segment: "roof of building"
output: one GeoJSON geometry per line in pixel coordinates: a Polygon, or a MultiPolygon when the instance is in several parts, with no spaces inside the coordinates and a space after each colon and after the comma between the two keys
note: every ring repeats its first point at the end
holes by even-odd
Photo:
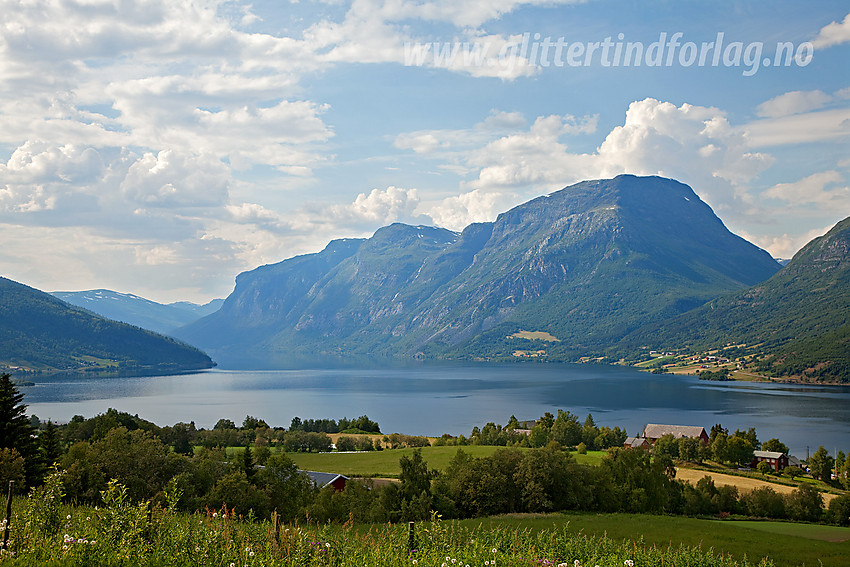
{"type": "Polygon", "coordinates": [[[307,475],[318,488],[322,488],[327,485],[331,484],[340,478],[347,480],[349,478],[341,474],[324,472],[308,471],[299,471],[307,475]]]}
{"type": "Polygon", "coordinates": [[[645,443],[647,443],[647,439],[642,437],[627,437],[624,443],[624,446],[629,447],[639,447],[645,443]]]}
{"type": "Polygon", "coordinates": [[[658,424],[647,424],[644,429],[643,436],[647,438],[656,439],[660,438],[668,434],[672,434],[674,438],[689,437],[699,437],[706,434],[705,429],[699,426],[668,425],[658,424]]]}
{"type": "Polygon", "coordinates": [[[786,454],[780,452],[764,451],[758,450],[753,452],[756,458],[767,458],[778,459],[786,454]]]}

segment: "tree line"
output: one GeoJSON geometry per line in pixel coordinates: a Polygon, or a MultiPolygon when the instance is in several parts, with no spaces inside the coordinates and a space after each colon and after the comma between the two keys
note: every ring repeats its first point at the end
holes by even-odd
{"type": "MultiPolygon", "coordinates": [[[[227,508],[238,514],[267,517],[274,509],[286,520],[378,522],[428,519],[435,512],[447,518],[467,518],[493,514],[568,510],[699,515],[733,514],[812,521],[850,522],[850,494],[834,498],[825,513],[821,494],[807,484],[784,496],[767,487],[740,495],[734,487],[716,486],[708,476],[693,486],[676,480],[672,449],[682,450],[682,441],[647,451],[612,446],[597,467],[578,463],[559,440],[584,443],[596,427],[590,418],[576,430],[577,418],[564,411],[549,419],[545,415],[531,428],[546,432],[547,443],[541,447],[502,447],[489,457],[473,458],[460,447],[445,471],[430,470],[420,451],[401,457],[399,482],[376,484],[369,480],[351,479],[341,493],[329,488],[318,490],[285,453],[271,454],[265,435],[268,428],[263,421],[247,416],[241,429],[221,421],[213,430],[235,430],[252,439],[241,451],[212,446],[186,452],[176,450],[185,440],[186,427],[160,427],[134,416],[113,410],[90,419],[76,419],[60,429],[48,421],[35,438],[20,395],[5,376],[0,384],[0,474],[16,479],[19,487],[35,486],[51,466],[61,473],[67,499],[97,505],[112,479],[119,481],[133,500],[163,502],[166,493],[180,494],[178,506],[186,511],[227,508]]],[[[477,443],[511,438],[505,431],[524,436],[514,442],[532,439],[512,419],[505,428],[489,424],[472,431],[469,439],[477,443]]],[[[730,434],[716,425],[710,447],[726,436],[727,447],[735,437],[755,444],[755,430],[730,434]]],[[[299,435],[326,435],[313,432],[289,431],[299,435]]],[[[777,439],[760,445],[777,446],[777,439]]]]}

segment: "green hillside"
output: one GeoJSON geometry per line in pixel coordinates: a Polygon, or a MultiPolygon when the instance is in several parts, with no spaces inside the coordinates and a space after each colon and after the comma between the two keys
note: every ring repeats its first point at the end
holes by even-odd
{"type": "Polygon", "coordinates": [[[208,356],[199,350],[173,339],[128,325],[103,318],[83,309],[72,306],[48,294],[5,278],[0,278],[0,367],[5,371],[17,372],[38,371],[50,373],[59,372],[95,372],[119,374],[152,374],[209,368],[215,365],[208,356]]]}
{"type": "Polygon", "coordinates": [[[755,366],[759,371],[781,376],[797,376],[808,379],[850,382],[850,217],[840,222],[824,236],[815,239],[798,252],[786,266],[769,280],[740,292],[718,298],[697,309],[663,323],[645,327],[624,339],[618,350],[624,352],[646,345],[663,350],[687,349],[694,351],[704,351],[730,344],[745,345],[743,352],[769,354],[755,366]]]}

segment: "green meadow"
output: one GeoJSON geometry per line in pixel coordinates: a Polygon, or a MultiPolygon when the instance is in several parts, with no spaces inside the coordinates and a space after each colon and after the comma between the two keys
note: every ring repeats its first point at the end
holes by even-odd
{"type": "Polygon", "coordinates": [[[459,521],[458,524],[466,528],[494,529],[563,530],[570,534],[600,537],[604,536],[613,541],[629,541],[660,549],[687,547],[709,550],[722,555],[729,555],[738,561],[746,560],[757,563],[763,558],[768,557],[778,566],[807,566],[842,567],[850,565],[850,528],[812,524],[766,521],[714,520],[674,516],[580,513],[560,513],[543,515],[512,515],[459,521]]]}
{"type": "MultiPolygon", "coordinates": [[[[363,477],[397,478],[400,473],[399,459],[403,456],[411,456],[416,449],[404,448],[369,452],[347,453],[287,453],[301,470],[338,473],[346,476],[363,477]]],[[[469,445],[460,447],[454,446],[435,446],[421,448],[423,458],[427,463],[429,468],[441,471],[446,468],[459,449],[474,457],[486,457],[491,455],[501,447],[469,445]]],[[[589,451],[584,455],[571,453],[578,463],[598,465],[605,454],[605,451],[589,451]]]]}

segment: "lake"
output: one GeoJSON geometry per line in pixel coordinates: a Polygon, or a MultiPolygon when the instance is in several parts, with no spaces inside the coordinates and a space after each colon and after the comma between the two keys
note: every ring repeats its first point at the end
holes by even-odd
{"type": "Polygon", "coordinates": [[[833,455],[835,449],[850,451],[850,389],[836,386],[812,386],[743,382],[705,382],[689,376],[655,375],[621,367],[563,364],[453,364],[425,363],[393,367],[274,370],[215,370],[183,375],[133,378],[65,378],[35,379],[36,385],[22,388],[29,412],[45,420],[66,421],[76,414],[91,417],[110,408],[135,414],[163,426],[193,419],[198,427],[211,428],[220,417],[240,423],[247,414],[260,418],[272,425],[288,427],[292,418],[353,418],[364,414],[377,421],[385,433],[397,432],[422,435],[469,434],[473,426],[493,421],[504,425],[512,414],[524,421],[561,408],[579,415],[582,421],[591,412],[598,425],[621,426],[634,436],[648,423],[711,426],[717,422],[730,429],[756,427],[760,441],[776,436],[790,447],[793,454],[804,458],[808,446],[812,452],[823,444],[833,455]]]}

